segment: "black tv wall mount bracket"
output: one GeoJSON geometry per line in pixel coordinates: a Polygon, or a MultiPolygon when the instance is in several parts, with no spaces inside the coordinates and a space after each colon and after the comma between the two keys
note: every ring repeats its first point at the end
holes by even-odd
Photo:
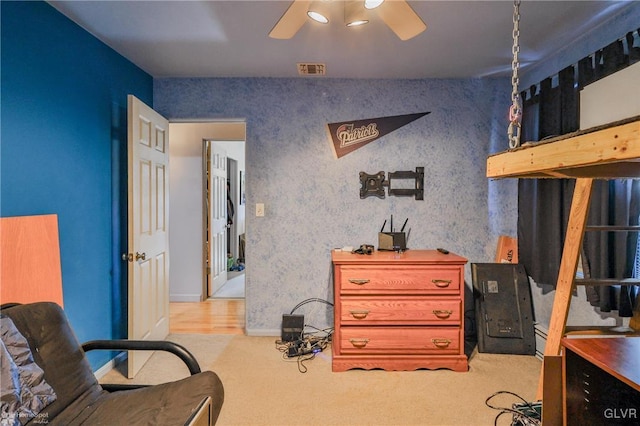
{"type": "Polygon", "coordinates": [[[364,172],[359,173],[361,186],[360,191],[360,198],[363,199],[371,196],[375,196],[382,199],[386,197],[384,187],[388,187],[388,196],[414,196],[416,200],[424,200],[424,167],[416,167],[416,171],[397,171],[388,173],[388,180],[385,180],[385,172],[379,172],[376,174],[368,174],[364,172]],[[392,181],[399,179],[412,179],[416,182],[414,188],[393,188],[392,181]]]}

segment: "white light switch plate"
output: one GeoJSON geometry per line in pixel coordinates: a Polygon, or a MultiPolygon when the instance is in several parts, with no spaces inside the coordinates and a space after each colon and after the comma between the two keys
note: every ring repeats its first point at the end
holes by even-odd
{"type": "Polygon", "coordinates": [[[265,215],[265,208],[264,203],[257,203],[256,206],[256,217],[264,217],[265,215]]]}

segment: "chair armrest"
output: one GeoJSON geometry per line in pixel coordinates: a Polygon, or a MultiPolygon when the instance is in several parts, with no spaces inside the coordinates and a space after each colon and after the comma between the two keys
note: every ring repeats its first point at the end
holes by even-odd
{"type": "Polygon", "coordinates": [[[188,368],[191,375],[193,375],[201,372],[200,366],[194,356],[184,347],[176,343],[168,341],[154,341],[138,340],[119,339],[115,340],[95,340],[84,343],[82,347],[85,352],[93,350],[133,350],[154,351],[158,350],[172,353],[180,358],[188,368]]]}

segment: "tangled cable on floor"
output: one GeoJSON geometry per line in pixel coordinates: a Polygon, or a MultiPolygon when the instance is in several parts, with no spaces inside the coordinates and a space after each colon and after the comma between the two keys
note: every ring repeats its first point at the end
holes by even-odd
{"type": "MultiPolygon", "coordinates": [[[[323,351],[331,341],[333,331],[333,327],[321,329],[309,324],[305,324],[303,329],[313,329],[314,331],[305,333],[304,330],[296,340],[292,341],[275,340],[276,348],[282,353],[283,359],[288,360],[295,358],[298,365],[298,369],[301,373],[305,373],[308,369],[304,363],[315,358],[316,354],[323,351]]],[[[292,314],[303,305],[313,302],[320,302],[333,307],[332,303],[322,299],[316,298],[309,298],[296,305],[291,311],[292,314]]]]}
{"type": "Polygon", "coordinates": [[[288,360],[295,358],[298,365],[298,370],[302,373],[306,372],[307,368],[304,362],[314,359],[317,353],[321,352],[326,349],[330,341],[331,331],[327,330],[319,330],[327,334],[320,337],[312,334],[305,336],[301,336],[301,339],[289,342],[284,342],[280,340],[276,340],[276,347],[282,354],[283,359],[288,360]]]}
{"type": "Polygon", "coordinates": [[[490,396],[485,400],[485,404],[490,408],[501,411],[494,420],[494,425],[497,425],[498,419],[503,415],[508,414],[512,414],[512,421],[511,425],[516,426],[541,426],[540,412],[536,409],[541,407],[540,403],[532,403],[527,401],[519,395],[509,391],[498,391],[490,396]],[[513,404],[511,408],[507,407],[497,407],[490,404],[490,400],[499,395],[505,395],[503,394],[512,395],[519,399],[522,402],[513,404]]]}

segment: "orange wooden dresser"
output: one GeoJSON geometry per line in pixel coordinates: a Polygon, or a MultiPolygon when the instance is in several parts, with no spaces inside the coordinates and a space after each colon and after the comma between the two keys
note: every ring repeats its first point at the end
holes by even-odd
{"type": "Polygon", "coordinates": [[[354,368],[396,370],[434,369],[445,368],[460,371],[468,371],[467,357],[464,353],[464,267],[468,260],[452,253],[443,254],[435,250],[409,250],[403,253],[375,251],[369,256],[339,251],[332,251],[332,259],[334,278],[334,331],[332,347],[332,371],[337,372],[354,368]]]}

